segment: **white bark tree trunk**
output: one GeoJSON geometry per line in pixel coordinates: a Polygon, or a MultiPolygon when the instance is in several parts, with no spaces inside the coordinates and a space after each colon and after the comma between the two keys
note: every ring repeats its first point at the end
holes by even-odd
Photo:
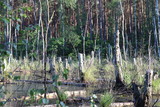
{"type": "Polygon", "coordinates": [[[84,65],[83,54],[79,53],[78,55],[79,61],[79,77],[82,82],[84,81],[84,73],[83,75],[84,71],[84,65]]]}
{"type": "Polygon", "coordinates": [[[116,86],[121,86],[119,87],[124,86],[123,81],[123,77],[121,68],[120,64],[121,66],[121,55],[119,54],[121,54],[120,50],[119,41],[119,30],[116,31],[115,42],[115,72],[116,82],[116,86]]]}

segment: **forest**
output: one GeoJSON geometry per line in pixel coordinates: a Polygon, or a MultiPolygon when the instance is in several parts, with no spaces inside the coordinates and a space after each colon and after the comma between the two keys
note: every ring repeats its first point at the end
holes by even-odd
{"type": "Polygon", "coordinates": [[[160,6],[159,0],[0,0],[0,106],[7,107],[159,107],[160,105],[160,14],[159,16],[160,6]]]}

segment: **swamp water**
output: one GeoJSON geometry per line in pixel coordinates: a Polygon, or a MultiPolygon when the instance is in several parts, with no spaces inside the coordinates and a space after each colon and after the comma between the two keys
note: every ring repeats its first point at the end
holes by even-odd
{"type": "MultiPolygon", "coordinates": [[[[4,107],[25,107],[25,101],[23,101],[23,98],[29,96],[29,91],[32,89],[43,89],[43,84],[39,83],[20,83],[16,84],[5,84],[5,89],[7,92],[8,93],[4,94],[4,99],[7,99],[7,102],[4,107]]],[[[60,90],[65,91],[82,91],[86,91],[86,93],[79,97],[87,97],[92,96],[88,94],[91,93],[93,93],[96,88],[97,87],[86,87],[88,88],[83,87],[71,86],[67,85],[63,85],[59,87],[60,90]]],[[[119,95],[115,93],[114,98],[115,96],[115,102],[128,102],[133,101],[132,95],[119,95]]],[[[90,101],[86,102],[81,101],[76,104],[73,103],[68,105],[67,103],[67,106],[72,107],[90,107],[90,101]]],[[[50,93],[54,93],[52,84],[47,84],[47,92],[50,93]]],[[[49,104],[56,104],[56,100],[57,99],[53,98],[49,100],[49,104]]],[[[160,99],[160,95],[154,95],[153,98],[153,103],[158,99],[160,99]]],[[[40,105],[39,103],[34,101],[34,103],[30,105],[27,105],[30,107],[40,105]]],[[[160,107],[160,101],[158,101],[155,106],[156,107],[160,107]]],[[[97,96],[99,96],[104,93],[96,93],[97,96]]],[[[53,105],[52,107],[54,107],[53,105]]]]}
{"type": "MultiPolygon", "coordinates": [[[[37,83],[39,84],[35,83],[21,83],[17,84],[5,84],[5,89],[7,92],[8,93],[4,94],[3,99],[1,100],[6,99],[8,100],[4,107],[21,107],[23,104],[24,103],[23,98],[29,96],[29,91],[32,89],[43,89],[43,84],[37,83]]],[[[65,91],[81,91],[86,89],[84,87],[80,87],[63,85],[59,87],[60,90],[65,91]]],[[[53,88],[52,84],[47,84],[47,92],[50,93],[55,93],[53,92],[53,88]]],[[[49,103],[52,103],[53,105],[53,101],[55,104],[56,100],[57,99],[50,99],[49,103]]],[[[38,101],[37,104],[33,104],[36,105],[38,105],[38,101]]],[[[85,95],[82,97],[86,97],[85,95]]]]}

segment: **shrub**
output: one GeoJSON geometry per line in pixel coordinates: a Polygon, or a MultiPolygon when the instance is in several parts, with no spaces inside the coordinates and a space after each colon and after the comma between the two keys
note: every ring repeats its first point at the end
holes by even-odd
{"type": "Polygon", "coordinates": [[[113,95],[110,93],[105,93],[105,94],[101,96],[100,101],[100,107],[109,107],[114,100],[113,95]]]}
{"type": "Polygon", "coordinates": [[[154,80],[152,84],[153,86],[153,91],[156,92],[160,91],[160,86],[159,82],[160,84],[160,79],[155,79],[157,80],[154,80]]]}

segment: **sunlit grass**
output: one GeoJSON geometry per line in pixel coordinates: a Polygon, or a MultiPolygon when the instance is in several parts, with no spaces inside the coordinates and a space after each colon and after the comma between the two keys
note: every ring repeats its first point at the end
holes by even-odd
{"type": "Polygon", "coordinates": [[[110,93],[106,93],[100,97],[100,107],[109,107],[114,100],[113,95],[110,93]]]}
{"type": "MultiPolygon", "coordinates": [[[[105,59],[101,61],[103,63],[99,64],[98,61],[98,59],[94,58],[94,63],[90,62],[92,61],[91,57],[86,57],[86,59],[84,65],[84,78],[86,82],[90,82],[93,83],[97,82],[98,79],[102,79],[113,80],[115,79],[115,72],[114,65],[113,63],[108,61],[105,59]]],[[[146,76],[144,76],[149,67],[148,64],[148,59],[147,59],[139,57],[137,58],[136,59],[136,65],[134,64],[132,59],[130,59],[126,61],[123,60],[122,62],[122,66],[121,67],[124,79],[124,83],[126,84],[130,84],[133,80],[134,81],[138,84],[143,84],[145,79],[143,78],[146,76]]],[[[43,66],[42,61],[32,61],[26,58],[17,60],[13,58],[10,59],[10,63],[9,64],[7,57],[5,60],[4,58],[4,63],[5,67],[4,71],[7,72],[24,71],[25,73],[25,75],[21,75],[22,78],[27,79],[32,72],[33,71],[38,71],[36,72],[43,71],[43,66]]],[[[69,71],[69,79],[73,80],[78,79],[79,65],[78,59],[70,62],[68,68],[67,68],[69,71]]],[[[160,73],[160,62],[156,59],[152,58],[152,62],[150,66],[151,70],[152,68],[154,72],[160,73]]],[[[64,69],[64,64],[63,62],[59,63],[57,60],[54,67],[56,72],[60,74],[62,73],[65,68],[64,69]]],[[[157,91],[160,89],[158,84],[159,80],[158,78],[158,80],[154,80],[153,83],[154,90],[157,91]]],[[[49,62],[47,62],[47,71],[50,69],[49,62]]]]}

